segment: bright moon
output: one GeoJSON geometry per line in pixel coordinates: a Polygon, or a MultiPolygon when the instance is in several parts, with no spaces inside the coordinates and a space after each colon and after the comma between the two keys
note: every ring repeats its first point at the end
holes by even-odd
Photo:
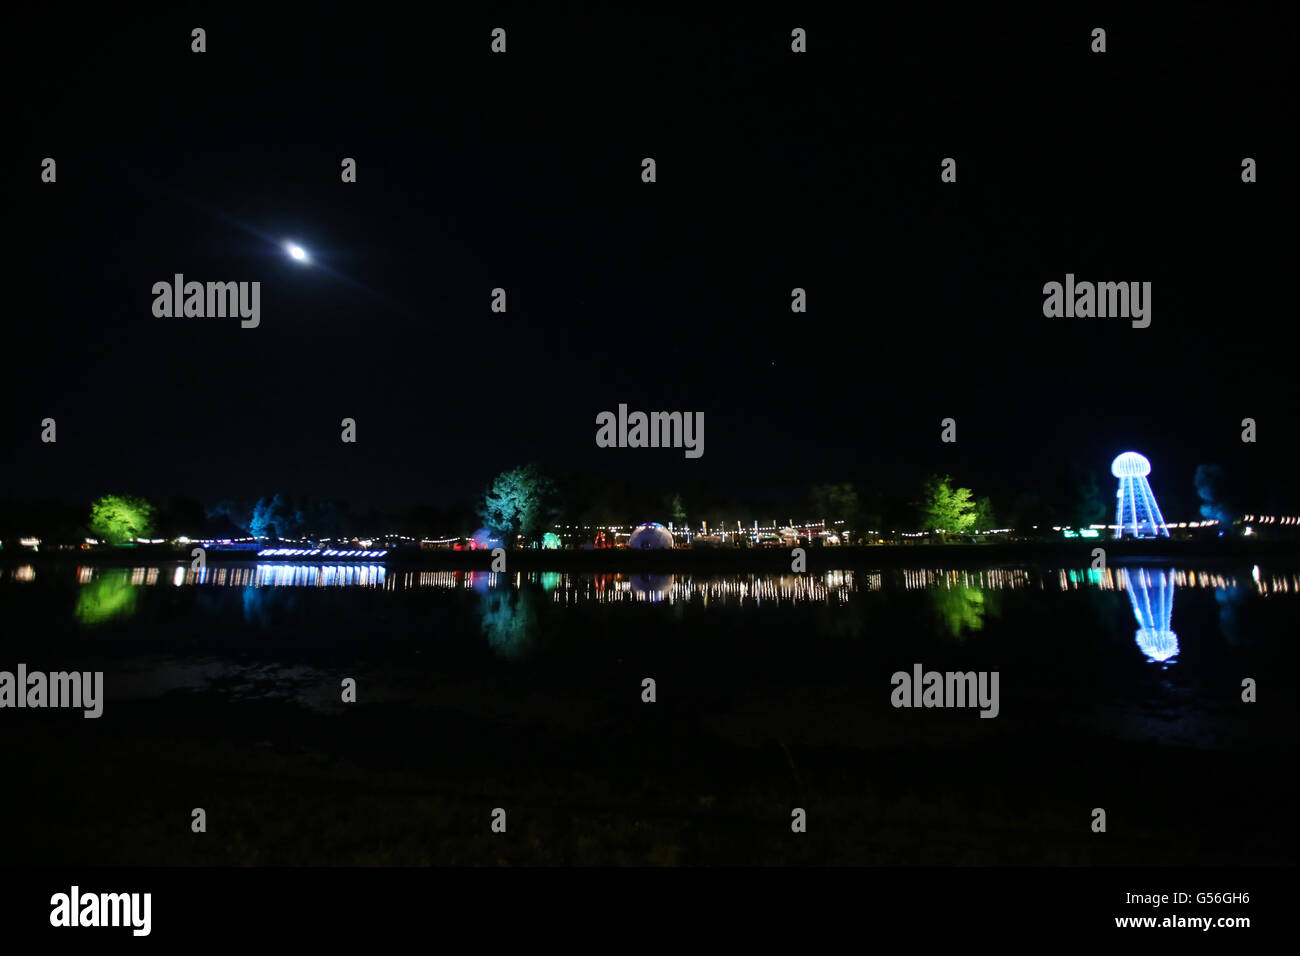
{"type": "Polygon", "coordinates": [[[308,256],[305,250],[301,247],[295,244],[289,243],[286,247],[289,254],[295,261],[302,262],[308,261],[308,256]]]}

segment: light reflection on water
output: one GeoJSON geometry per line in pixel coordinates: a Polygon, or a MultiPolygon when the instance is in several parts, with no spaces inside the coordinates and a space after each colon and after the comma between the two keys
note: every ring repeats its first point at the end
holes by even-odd
{"type": "MultiPolygon", "coordinates": [[[[120,568],[77,567],[76,619],[85,627],[126,619],[136,615],[141,588],[242,589],[245,621],[267,627],[270,622],[267,596],[292,589],[360,588],[384,592],[432,590],[473,592],[479,596],[481,627],[490,644],[502,657],[526,657],[542,605],[631,604],[753,609],[791,605],[845,606],[857,595],[896,591],[925,593],[940,630],[961,641],[1003,614],[1003,592],[1125,592],[1137,625],[1134,640],[1147,661],[1167,668],[1178,660],[1180,644],[1173,626],[1174,595],[1177,588],[1214,590],[1221,631],[1230,642],[1238,643],[1237,612],[1245,598],[1300,594],[1300,575],[1279,572],[1265,573],[1257,566],[1246,572],[1170,568],[1042,569],[1020,568],[952,569],[922,568],[885,571],[835,570],[812,574],[737,574],[725,575],[528,572],[505,573],[455,570],[390,572],[384,564],[267,562],[193,569],[184,566],[120,568]]],[[[27,586],[56,571],[21,565],[8,568],[7,582],[27,586]]]]}
{"type": "MultiPolygon", "coordinates": [[[[84,566],[76,568],[76,580],[83,586],[95,584],[98,597],[86,604],[111,606],[110,596],[120,589],[169,585],[175,587],[305,588],[353,587],[400,591],[424,588],[479,591],[536,585],[556,604],[639,602],[691,602],[762,606],[766,603],[846,603],[852,594],[888,590],[944,592],[956,595],[969,606],[979,605],[985,592],[1052,589],[1064,592],[1088,589],[1131,592],[1136,588],[1148,590],[1159,580],[1171,595],[1175,588],[1211,589],[1231,595],[1246,593],[1266,596],[1300,593],[1300,575],[1285,573],[1263,574],[1257,566],[1247,575],[1234,572],[1135,568],[1035,570],[995,568],[978,570],[902,569],[891,571],[832,570],[813,574],[660,574],[450,571],[391,571],[382,564],[261,563],[254,565],[208,567],[201,569],[146,567],[119,569],[84,566]]],[[[8,582],[33,583],[39,574],[30,564],[7,569],[8,582]]],[[[109,613],[90,609],[90,616],[109,613]]]]}
{"type": "MultiPolygon", "coordinates": [[[[121,698],[204,691],[234,700],[281,699],[337,713],[340,676],[361,676],[369,702],[420,700],[449,647],[488,650],[495,666],[562,660],[566,669],[582,671],[585,655],[623,654],[621,640],[645,640],[689,646],[686,656],[734,651],[733,634],[760,655],[848,655],[860,665],[899,653],[912,660],[948,652],[1086,689],[1076,691],[1097,708],[1087,719],[1119,735],[1219,746],[1243,731],[1212,687],[1226,654],[1276,649],[1289,635],[1290,603],[1300,592],[1300,577],[1291,571],[1121,567],[1109,569],[1032,568],[839,570],[804,574],[660,574],[393,570],[382,565],[267,562],[192,569],[184,564],[119,568],[22,564],[0,568],[0,591],[12,634],[41,646],[47,630],[72,632],[93,639],[85,646],[108,656],[121,698]],[[829,650],[828,640],[853,644],[829,650]]],[[[785,679],[784,664],[769,664],[776,684],[785,679]]]]}
{"type": "MultiPolygon", "coordinates": [[[[135,611],[139,584],[135,581],[136,573],[123,570],[110,570],[96,577],[78,577],[82,582],[78,595],[76,615],[83,624],[94,624],[121,617],[130,617],[135,611]]],[[[138,569],[141,584],[146,577],[143,573],[144,569],[138,569]]]]}
{"type": "MultiPolygon", "coordinates": [[[[939,630],[960,641],[1002,615],[1004,592],[1125,592],[1137,627],[1134,640],[1147,661],[1167,667],[1177,661],[1181,647],[1172,623],[1176,589],[1214,591],[1221,631],[1230,644],[1239,643],[1238,612],[1244,600],[1300,594],[1300,575],[1262,571],[1257,565],[1248,572],[1170,568],[1051,569],[1011,568],[961,569],[834,570],[812,574],[657,574],[390,570],[382,564],[268,562],[192,569],[183,565],[125,568],[77,567],[75,617],[84,627],[128,619],[137,613],[142,588],[242,589],[245,621],[269,627],[269,596],[298,589],[356,588],[382,592],[433,590],[469,592],[478,595],[481,630],[502,657],[522,657],[530,644],[543,606],[643,604],[707,608],[758,608],[797,605],[846,606],[857,596],[885,592],[920,592],[926,594],[939,630]]],[[[54,574],[67,581],[67,571],[22,565],[10,567],[0,581],[25,587],[54,574]]]]}
{"type": "Polygon", "coordinates": [[[1167,664],[1179,653],[1178,639],[1171,626],[1176,576],[1164,570],[1135,569],[1121,573],[1139,627],[1136,636],[1138,646],[1151,662],[1167,664]]]}

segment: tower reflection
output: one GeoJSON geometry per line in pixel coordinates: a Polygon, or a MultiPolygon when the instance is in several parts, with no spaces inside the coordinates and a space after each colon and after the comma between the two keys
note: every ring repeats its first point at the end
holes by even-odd
{"type": "Polygon", "coordinates": [[[1177,636],[1171,628],[1171,620],[1175,586],[1173,574],[1167,571],[1138,568],[1121,572],[1139,628],[1136,633],[1136,642],[1150,662],[1168,663],[1180,652],[1177,636]]]}

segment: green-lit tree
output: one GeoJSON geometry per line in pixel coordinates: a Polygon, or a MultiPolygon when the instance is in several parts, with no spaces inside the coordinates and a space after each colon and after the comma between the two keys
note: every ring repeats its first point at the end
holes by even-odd
{"type": "Polygon", "coordinates": [[[114,544],[126,543],[141,537],[147,537],[152,533],[154,508],[147,500],[139,497],[109,494],[102,497],[92,504],[90,520],[90,529],[96,536],[114,544]]]}
{"type": "Polygon", "coordinates": [[[514,544],[515,535],[522,535],[527,543],[538,539],[548,527],[556,512],[554,483],[532,463],[499,474],[484,494],[478,512],[486,527],[498,535],[507,545],[514,544]]]}
{"type": "Polygon", "coordinates": [[[921,517],[923,530],[948,535],[970,531],[976,520],[976,504],[972,499],[971,488],[951,488],[952,477],[932,476],[925,484],[924,495],[921,505],[921,517]]]}

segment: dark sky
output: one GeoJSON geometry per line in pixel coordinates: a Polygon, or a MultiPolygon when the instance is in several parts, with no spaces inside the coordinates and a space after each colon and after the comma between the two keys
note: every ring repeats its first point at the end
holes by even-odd
{"type": "Polygon", "coordinates": [[[145,21],[29,19],[14,27],[10,164],[19,307],[4,322],[1,497],[87,500],[103,492],[246,498],[287,490],[370,505],[467,500],[498,470],[533,459],[557,469],[676,487],[702,479],[744,493],[803,489],[816,480],[852,480],[893,492],[936,470],[993,495],[1054,486],[1072,460],[1108,481],[1111,457],[1130,448],[1147,454],[1169,520],[1193,518],[1195,465],[1212,461],[1291,501],[1287,461],[1295,444],[1294,223],[1282,185],[1294,175],[1294,55],[1272,9],[1181,8],[1149,23],[1093,5],[1058,14],[925,15],[909,22],[797,4],[718,16],[493,9],[479,14],[330,14],[170,15],[145,21]],[[1042,285],[1070,272],[1082,279],[1153,282],[1153,324],[1134,330],[1124,319],[1044,319],[1042,285]],[[262,282],[261,327],[241,330],[237,319],[154,318],[151,287],[179,271],[189,279],[262,282]],[[595,415],[618,407],[705,413],[705,452],[597,449],[595,415]],[[325,268],[302,269],[260,236],[299,239],[325,268]],[[1089,53],[1091,27],[1108,28],[1108,53],[1089,53]],[[809,53],[790,53],[791,27],[808,29],[809,53]],[[508,29],[508,53],[488,52],[492,27],[508,29]],[[808,314],[790,314],[792,287],[808,289],[808,314]],[[508,314],[488,311],[493,286],[508,290],[508,314]],[[1241,157],[1258,160],[1259,183],[1240,182],[1241,157]],[[208,53],[189,52],[191,27],[207,29],[208,53]],[[358,183],[340,183],[342,157],[358,159],[358,183]],[[1259,443],[1239,441],[1244,416],[1258,419],[1259,443]],[[359,443],[340,442],[341,418],[357,419],[359,443]],[[939,442],[941,418],[957,419],[957,444],[939,442]],[[38,181],[44,156],[57,158],[58,183],[38,181]],[[944,156],[958,159],[958,183],[939,182],[944,156]],[[40,443],[40,421],[57,419],[58,444],[40,443]],[[658,183],[640,182],[644,156],[658,161],[658,183]]]}

